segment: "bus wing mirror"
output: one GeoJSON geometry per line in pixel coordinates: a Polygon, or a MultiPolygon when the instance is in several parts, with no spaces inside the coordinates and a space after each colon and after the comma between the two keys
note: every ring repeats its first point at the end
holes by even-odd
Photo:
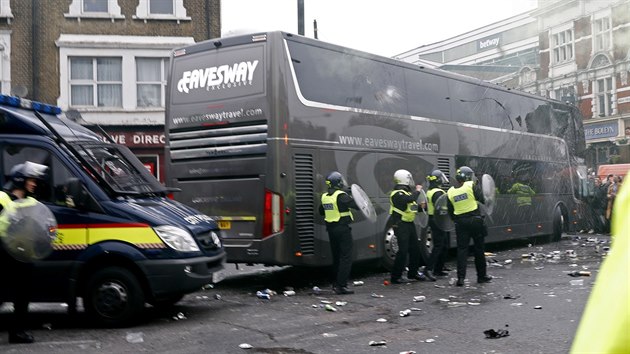
{"type": "Polygon", "coordinates": [[[83,183],[77,178],[70,178],[66,183],[65,187],[66,191],[66,206],[82,210],[88,208],[89,199],[89,195],[83,183]]]}

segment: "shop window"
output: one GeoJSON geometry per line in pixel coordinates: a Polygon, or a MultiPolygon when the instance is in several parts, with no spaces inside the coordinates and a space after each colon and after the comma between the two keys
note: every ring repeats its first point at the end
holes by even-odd
{"type": "Polygon", "coordinates": [[[98,58],[76,57],[70,57],[70,64],[69,78],[70,88],[70,106],[122,107],[122,59],[102,57],[98,58]]]}
{"type": "Polygon", "coordinates": [[[136,58],[136,69],[137,103],[137,107],[141,108],[150,107],[164,107],[166,82],[168,66],[168,58],[136,58]]]}
{"type": "Polygon", "coordinates": [[[553,47],[554,63],[560,63],[569,61],[573,60],[574,55],[573,52],[573,30],[569,29],[552,35],[552,43],[553,47]]]}

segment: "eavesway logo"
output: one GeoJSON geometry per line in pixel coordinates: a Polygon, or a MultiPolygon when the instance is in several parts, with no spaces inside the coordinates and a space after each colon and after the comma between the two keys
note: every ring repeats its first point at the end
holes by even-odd
{"type": "Polygon", "coordinates": [[[208,90],[220,88],[227,88],[251,84],[253,76],[258,64],[258,60],[252,61],[244,61],[239,63],[235,63],[231,65],[224,65],[188,71],[183,72],[182,78],[178,82],[177,88],[179,92],[189,93],[190,90],[204,87],[208,90]]]}

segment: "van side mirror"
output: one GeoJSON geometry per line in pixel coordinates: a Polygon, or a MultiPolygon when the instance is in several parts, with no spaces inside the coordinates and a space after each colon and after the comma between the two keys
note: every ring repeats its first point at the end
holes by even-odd
{"type": "Polygon", "coordinates": [[[87,208],[89,203],[89,195],[83,183],[77,178],[69,178],[66,183],[65,187],[66,193],[66,206],[82,210],[87,208]]]}

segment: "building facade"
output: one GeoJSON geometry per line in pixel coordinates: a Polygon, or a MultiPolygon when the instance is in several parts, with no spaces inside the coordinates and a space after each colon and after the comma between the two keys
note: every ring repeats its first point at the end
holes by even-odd
{"type": "Polygon", "coordinates": [[[0,91],[4,94],[14,94],[34,100],[59,105],[69,117],[100,133],[100,127],[114,139],[130,147],[160,181],[163,177],[164,147],[164,114],[169,57],[173,48],[220,36],[220,0],[0,0],[0,91]]]}
{"type": "Polygon", "coordinates": [[[587,148],[586,164],[593,169],[602,164],[630,162],[630,87],[628,83],[628,76],[630,69],[630,0],[539,0],[537,9],[513,17],[443,41],[411,50],[395,57],[399,59],[420,65],[429,65],[490,81],[510,87],[571,103],[579,107],[583,115],[587,148]]]}

